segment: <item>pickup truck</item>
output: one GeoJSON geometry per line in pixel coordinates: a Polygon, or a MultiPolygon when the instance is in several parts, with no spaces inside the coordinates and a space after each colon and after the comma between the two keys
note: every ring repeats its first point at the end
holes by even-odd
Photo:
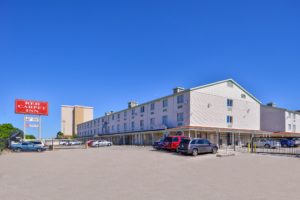
{"type": "Polygon", "coordinates": [[[19,143],[10,144],[12,145],[10,147],[12,151],[18,152],[25,151],[34,151],[41,152],[46,150],[46,148],[45,147],[38,144],[36,144],[32,142],[21,142],[19,143]]]}

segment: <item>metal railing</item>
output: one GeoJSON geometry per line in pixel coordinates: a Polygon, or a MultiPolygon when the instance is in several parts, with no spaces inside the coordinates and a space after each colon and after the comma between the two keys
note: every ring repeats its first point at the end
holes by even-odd
{"type": "Polygon", "coordinates": [[[238,152],[249,153],[271,154],[283,155],[292,156],[300,156],[300,138],[298,137],[253,137],[251,141],[250,141],[246,144],[242,146],[237,146],[236,149],[238,152]]]}

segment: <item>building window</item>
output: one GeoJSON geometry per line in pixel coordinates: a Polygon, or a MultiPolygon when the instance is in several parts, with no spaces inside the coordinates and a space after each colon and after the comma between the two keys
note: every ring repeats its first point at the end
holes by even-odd
{"type": "Polygon", "coordinates": [[[177,96],[177,104],[180,104],[184,102],[184,95],[181,95],[177,96]]]}
{"type": "Polygon", "coordinates": [[[292,128],[291,124],[288,124],[288,130],[291,131],[292,129],[292,128]]]}
{"type": "Polygon", "coordinates": [[[134,130],[135,128],[135,126],[134,122],[131,122],[131,129],[134,130]]]}
{"type": "Polygon", "coordinates": [[[125,111],[124,113],[124,117],[126,120],[127,116],[127,111],[125,111]]]}
{"type": "Polygon", "coordinates": [[[168,99],[164,99],[162,103],[163,104],[163,108],[168,107],[168,99]]]}
{"type": "Polygon", "coordinates": [[[154,110],[155,108],[155,103],[151,103],[150,108],[150,110],[154,110]]]}
{"type": "Polygon", "coordinates": [[[131,112],[132,115],[135,115],[135,109],[132,109],[131,112]]]}
{"type": "Polygon", "coordinates": [[[233,88],[233,83],[230,81],[228,81],[227,84],[227,86],[233,88]]]}
{"type": "Polygon", "coordinates": [[[117,128],[118,133],[120,130],[120,125],[118,123],[117,128]]]}
{"type": "Polygon", "coordinates": [[[162,124],[166,126],[167,126],[168,122],[168,116],[166,115],[162,117],[162,124]]]}
{"type": "Polygon", "coordinates": [[[227,124],[232,124],[233,122],[233,117],[231,116],[227,116],[227,124]]]}
{"type": "Polygon", "coordinates": [[[112,120],[114,120],[115,116],[113,114],[112,116],[112,120]]]}
{"type": "Polygon", "coordinates": [[[233,100],[231,99],[227,99],[227,107],[233,107],[233,100]]]}
{"type": "Polygon", "coordinates": [[[151,118],[150,121],[150,127],[151,125],[152,129],[155,124],[155,118],[151,118]]]}
{"type": "Polygon", "coordinates": [[[293,132],[296,132],[296,125],[293,125],[293,132]]]}
{"type": "Polygon", "coordinates": [[[293,115],[293,119],[296,119],[296,116],[294,112],[293,115]]]}
{"type": "Polygon", "coordinates": [[[177,113],[177,122],[183,122],[184,121],[184,117],[183,113],[177,113]]]}
{"type": "Polygon", "coordinates": [[[127,131],[127,123],[124,123],[124,131],[127,131]]]}
{"type": "Polygon", "coordinates": [[[144,120],[140,120],[140,129],[142,129],[143,131],[144,127],[144,120]]]}
{"type": "Polygon", "coordinates": [[[143,113],[145,112],[145,107],[143,105],[140,109],[140,112],[143,113]]]}
{"type": "Polygon", "coordinates": [[[114,125],[112,125],[112,131],[114,131],[114,125]]]}
{"type": "Polygon", "coordinates": [[[241,94],[241,98],[245,99],[246,97],[246,95],[245,94],[241,94]]]}
{"type": "Polygon", "coordinates": [[[120,114],[117,114],[117,118],[120,119],[120,114]]]}
{"type": "Polygon", "coordinates": [[[288,117],[291,118],[291,113],[288,113],[288,117]]]}

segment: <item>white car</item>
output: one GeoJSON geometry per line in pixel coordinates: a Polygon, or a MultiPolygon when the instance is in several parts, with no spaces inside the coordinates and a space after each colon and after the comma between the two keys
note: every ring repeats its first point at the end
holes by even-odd
{"type": "Polygon", "coordinates": [[[43,141],[37,141],[39,140],[35,141],[31,141],[31,144],[32,142],[35,146],[44,147],[45,147],[45,145],[43,141]]]}
{"type": "Polygon", "coordinates": [[[261,139],[259,140],[254,142],[254,146],[255,144],[257,148],[280,148],[281,146],[280,142],[275,140],[261,139]]]}
{"type": "Polygon", "coordinates": [[[105,140],[96,140],[98,141],[94,141],[91,146],[94,147],[107,146],[111,146],[112,144],[113,143],[105,140]]]}
{"type": "Polygon", "coordinates": [[[59,143],[59,145],[67,145],[69,141],[67,140],[60,140],[59,143]]]}
{"type": "Polygon", "coordinates": [[[73,140],[74,141],[70,141],[66,144],[69,146],[76,145],[82,145],[82,142],[81,141],[73,140]]]}

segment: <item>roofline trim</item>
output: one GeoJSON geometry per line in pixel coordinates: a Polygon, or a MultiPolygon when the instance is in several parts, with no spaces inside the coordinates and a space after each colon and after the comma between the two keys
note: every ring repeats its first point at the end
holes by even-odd
{"type": "Polygon", "coordinates": [[[257,102],[260,104],[262,104],[261,101],[260,101],[253,95],[240,85],[235,81],[232,79],[227,79],[225,80],[219,81],[212,83],[196,87],[190,89],[190,91],[191,91],[199,89],[205,88],[219,84],[227,82],[231,81],[229,82],[231,82],[237,86],[252,98],[257,102]]]}

